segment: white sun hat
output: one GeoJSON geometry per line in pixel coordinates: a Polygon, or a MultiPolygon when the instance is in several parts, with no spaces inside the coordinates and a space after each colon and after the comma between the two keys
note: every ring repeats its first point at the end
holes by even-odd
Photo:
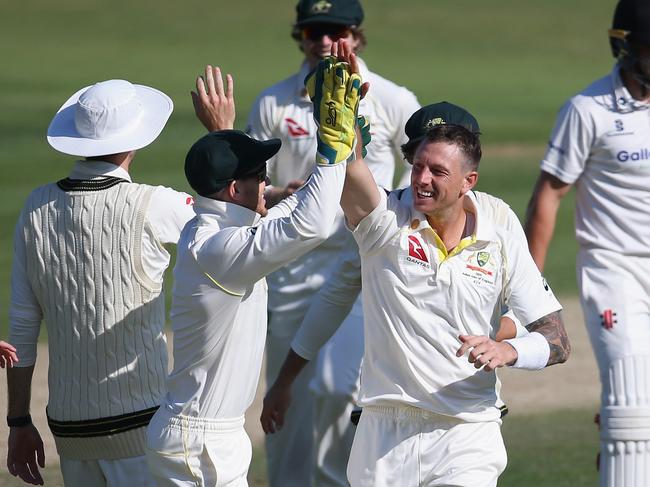
{"type": "Polygon", "coordinates": [[[173,102],[167,95],[156,89],[122,80],[108,80],[83,88],[70,97],[60,108],[50,124],[47,134],[48,143],[57,151],[74,156],[89,157],[113,154],[134,150],[147,146],[156,139],[164,127],[173,110],[173,102]]]}

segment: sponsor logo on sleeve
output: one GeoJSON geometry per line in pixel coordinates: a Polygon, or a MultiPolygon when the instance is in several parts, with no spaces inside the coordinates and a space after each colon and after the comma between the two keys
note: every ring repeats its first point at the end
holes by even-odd
{"type": "Polygon", "coordinates": [[[553,144],[552,140],[551,142],[550,140],[548,144],[549,150],[553,150],[558,152],[559,154],[564,155],[566,154],[566,151],[561,147],[557,145],[553,144]]]}

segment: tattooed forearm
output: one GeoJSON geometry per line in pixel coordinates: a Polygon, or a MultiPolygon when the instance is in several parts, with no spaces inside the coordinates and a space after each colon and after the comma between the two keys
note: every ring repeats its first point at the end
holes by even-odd
{"type": "Polygon", "coordinates": [[[571,348],[560,311],[556,311],[545,316],[527,325],[526,328],[529,332],[537,332],[543,335],[549,343],[550,349],[550,354],[547,366],[565,362],[568,358],[571,352],[571,348]]]}

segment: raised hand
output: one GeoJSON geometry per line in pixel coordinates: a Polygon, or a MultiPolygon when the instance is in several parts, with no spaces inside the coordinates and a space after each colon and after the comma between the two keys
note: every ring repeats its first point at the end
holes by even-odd
{"type": "Polygon", "coordinates": [[[316,70],[309,75],[305,82],[308,93],[314,105],[314,119],[318,126],[317,139],[317,152],[316,163],[322,165],[332,165],[347,160],[353,150],[356,136],[356,120],[361,93],[362,84],[357,62],[354,54],[346,43],[340,41],[332,46],[332,55],[319,62],[316,70]]]}
{"type": "Polygon", "coordinates": [[[198,118],[208,131],[224,130],[233,128],[235,119],[234,84],[231,74],[226,74],[226,83],[225,90],[220,68],[207,65],[205,69],[205,76],[199,76],[196,80],[196,92],[192,91],[191,96],[197,118],[198,118]]]}

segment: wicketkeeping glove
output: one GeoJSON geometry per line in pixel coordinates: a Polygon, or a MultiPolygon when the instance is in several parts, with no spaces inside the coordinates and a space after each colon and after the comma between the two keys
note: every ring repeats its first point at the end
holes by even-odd
{"type": "Polygon", "coordinates": [[[305,83],[309,96],[314,105],[314,119],[318,126],[316,163],[320,165],[332,165],[347,160],[354,148],[355,140],[355,127],[358,108],[361,95],[361,77],[357,74],[351,74],[349,64],[342,62],[337,62],[335,58],[330,56],[319,62],[317,69],[306,78],[305,83]]]}
{"type": "Polygon", "coordinates": [[[362,116],[358,116],[356,120],[360,131],[361,136],[362,148],[362,157],[365,158],[367,154],[367,148],[366,150],[367,145],[371,142],[370,123],[367,118],[368,117],[362,116]]]}

